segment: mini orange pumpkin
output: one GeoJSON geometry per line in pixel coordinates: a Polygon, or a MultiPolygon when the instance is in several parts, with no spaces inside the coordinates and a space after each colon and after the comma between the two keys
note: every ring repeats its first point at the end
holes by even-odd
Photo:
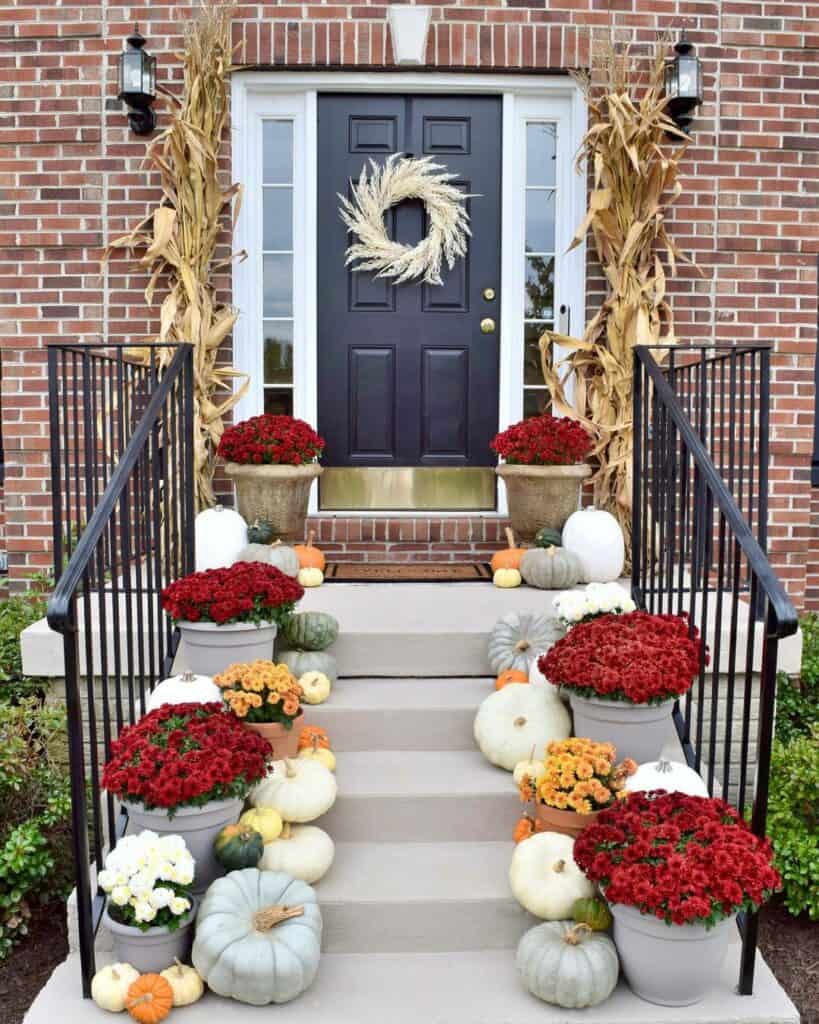
{"type": "Polygon", "coordinates": [[[317,726],[305,726],[300,733],[298,743],[298,750],[311,749],[315,746],[326,749],[330,749],[330,742],[328,733],[322,728],[317,726]]]}
{"type": "Polygon", "coordinates": [[[546,826],[541,823],[536,821],[528,815],[523,815],[517,822],[513,833],[513,837],[516,844],[521,842],[535,834],[546,831],[546,826]]]}
{"type": "Polygon", "coordinates": [[[528,683],[529,679],[527,674],[521,670],[513,669],[508,669],[501,672],[497,677],[495,685],[495,690],[500,690],[510,683],[517,683],[519,684],[528,683]]]}
{"type": "Polygon", "coordinates": [[[315,531],[310,531],[307,540],[306,544],[299,545],[295,545],[294,549],[298,557],[301,568],[316,568],[323,572],[326,567],[326,560],[325,556],[321,550],[313,545],[315,535],[315,531]]]}
{"type": "Polygon", "coordinates": [[[149,973],[142,975],[129,986],[126,999],[126,1007],[131,1017],[141,1024],[158,1024],[167,1017],[173,1006],[173,990],[169,982],[159,974],[149,973]]]}
{"type": "Polygon", "coordinates": [[[493,573],[499,569],[515,569],[519,570],[521,561],[525,553],[525,549],[516,547],[514,535],[511,528],[506,528],[505,533],[507,540],[508,547],[495,553],[491,560],[491,566],[493,573]]]}

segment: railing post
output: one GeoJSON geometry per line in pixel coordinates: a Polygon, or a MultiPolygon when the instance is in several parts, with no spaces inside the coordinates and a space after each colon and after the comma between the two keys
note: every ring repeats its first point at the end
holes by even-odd
{"type": "MultiPolygon", "coordinates": [[[[769,440],[770,420],[770,350],[766,348],[760,351],[760,394],[759,417],[759,451],[758,482],[759,496],[757,530],[757,541],[763,552],[767,553],[769,440]]],[[[761,620],[764,613],[764,606],[760,595],[753,612],[756,620],[761,620]]],[[[753,494],[749,493],[749,508],[753,507],[753,494]]]]}
{"type": "Polygon", "coordinates": [[[184,392],[184,433],[186,440],[182,455],[185,461],[185,478],[187,482],[182,498],[185,508],[183,541],[184,545],[184,570],[187,574],[195,569],[195,541],[194,522],[196,511],[195,494],[196,482],[195,473],[194,398],[193,350],[191,346],[187,354],[182,377],[184,392]]]}
{"type": "Polygon", "coordinates": [[[640,590],[642,554],[642,512],[641,503],[642,481],[643,381],[639,351],[635,347],[633,362],[633,413],[632,496],[632,553],[631,584],[632,598],[638,605],[642,604],[640,590]]]}
{"type": "Polygon", "coordinates": [[[62,571],[63,547],[62,482],[60,468],[60,425],[57,364],[58,351],[57,347],[47,347],[48,371],[49,419],[51,474],[53,549],[54,574],[55,582],[59,580],[62,571]]]}

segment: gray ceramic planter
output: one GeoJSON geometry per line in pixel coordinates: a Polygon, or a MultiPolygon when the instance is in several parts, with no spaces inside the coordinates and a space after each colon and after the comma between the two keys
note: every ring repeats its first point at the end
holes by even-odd
{"type": "Polygon", "coordinates": [[[710,930],[700,924],[670,925],[630,907],[610,905],[614,921],[613,936],[625,977],[635,994],[651,1003],[670,1006],[683,1006],[698,1002],[718,984],[732,929],[736,927],[734,917],[723,920],[710,930]]]}
{"type": "Polygon", "coordinates": [[[671,717],[674,701],[670,700],[659,704],[633,704],[621,701],[587,698],[570,691],[570,704],[573,714],[574,724],[573,735],[601,742],[609,742],[615,744],[618,759],[629,757],[640,763],[657,760],[672,731],[671,717]]]}
{"type": "Polygon", "coordinates": [[[193,899],[193,906],[177,930],[171,931],[166,927],[153,927],[145,931],[116,922],[110,917],[108,905],[104,911],[102,922],[112,935],[116,962],[128,963],[141,973],[157,973],[173,965],[175,959],[188,963],[193,937],[193,925],[196,916],[197,904],[193,899]]]}
{"type": "Polygon", "coordinates": [[[177,809],[172,818],[161,808],[147,810],[140,804],[122,803],[129,815],[129,831],[136,832],[148,829],[161,835],[176,834],[182,837],[195,862],[195,876],[192,889],[196,893],[201,895],[214,880],[224,874],[224,870],[213,855],[213,843],[220,830],[226,825],[237,822],[244,802],[239,799],[212,801],[200,807],[185,807],[177,809]]]}
{"type": "Polygon", "coordinates": [[[223,671],[232,663],[272,660],[277,628],[276,623],[238,623],[219,625],[209,622],[192,623],[181,620],[178,624],[184,644],[183,657],[187,667],[194,673],[211,676],[223,671]]]}

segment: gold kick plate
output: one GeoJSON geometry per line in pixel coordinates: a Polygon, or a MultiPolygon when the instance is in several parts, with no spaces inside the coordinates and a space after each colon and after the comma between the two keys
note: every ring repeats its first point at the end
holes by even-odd
{"type": "Polygon", "coordinates": [[[492,467],[325,467],[319,482],[319,505],[321,511],[494,511],[496,507],[496,477],[492,467]]]}

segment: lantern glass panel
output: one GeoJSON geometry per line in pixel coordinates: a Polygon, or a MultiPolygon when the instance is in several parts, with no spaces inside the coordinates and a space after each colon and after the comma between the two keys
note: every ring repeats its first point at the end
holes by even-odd
{"type": "Polygon", "coordinates": [[[151,97],[155,96],[155,80],[156,58],[150,55],[144,54],[142,81],[142,92],[151,97]]]}
{"type": "Polygon", "coordinates": [[[138,51],[125,51],[121,57],[121,92],[137,94],[142,92],[142,53],[138,51]]]}
{"type": "Polygon", "coordinates": [[[678,61],[677,85],[678,89],[677,94],[680,98],[691,99],[700,99],[699,66],[697,57],[681,56],[678,61]]]}
{"type": "Polygon", "coordinates": [[[673,99],[677,97],[678,93],[677,64],[676,60],[671,60],[665,65],[664,80],[664,89],[666,97],[673,99]]]}

